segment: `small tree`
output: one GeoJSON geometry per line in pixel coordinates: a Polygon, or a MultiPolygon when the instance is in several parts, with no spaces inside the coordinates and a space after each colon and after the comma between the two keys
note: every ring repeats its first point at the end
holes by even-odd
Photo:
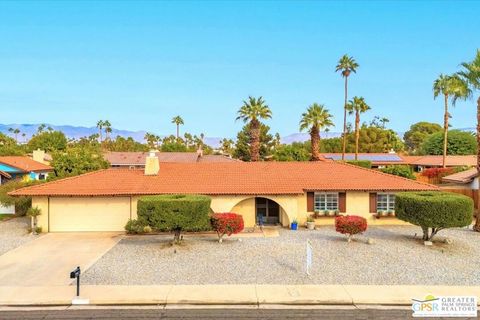
{"type": "Polygon", "coordinates": [[[355,234],[363,233],[367,228],[367,222],[365,218],[359,216],[351,215],[353,216],[346,215],[348,216],[339,216],[335,218],[335,227],[336,231],[342,234],[347,234],[347,241],[351,243],[351,240],[355,234]]]}
{"type": "Polygon", "coordinates": [[[421,227],[423,232],[423,241],[431,241],[434,236],[442,229],[457,227],[464,227],[470,225],[473,219],[473,200],[466,196],[458,194],[446,192],[405,192],[396,194],[395,205],[395,213],[397,218],[421,227]]]}
{"type": "Polygon", "coordinates": [[[138,215],[138,219],[156,231],[170,231],[174,232],[174,242],[179,243],[181,239],[181,231],[201,231],[210,229],[210,224],[209,217],[211,198],[201,195],[160,195],[158,196],[149,196],[141,197],[138,201],[137,207],[138,215]]]}
{"type": "Polygon", "coordinates": [[[381,169],[381,172],[398,176],[410,179],[415,180],[416,178],[410,166],[406,165],[391,165],[381,169]]]}
{"type": "Polygon", "coordinates": [[[219,238],[219,242],[222,242],[222,239],[225,234],[229,235],[236,234],[240,232],[244,229],[244,221],[242,216],[238,214],[232,213],[217,213],[212,215],[211,220],[212,229],[217,232],[219,238]]]}
{"type": "Polygon", "coordinates": [[[27,212],[27,215],[33,218],[33,226],[32,230],[33,234],[37,235],[38,233],[38,216],[41,215],[41,209],[36,206],[35,207],[31,207],[27,212]]]}

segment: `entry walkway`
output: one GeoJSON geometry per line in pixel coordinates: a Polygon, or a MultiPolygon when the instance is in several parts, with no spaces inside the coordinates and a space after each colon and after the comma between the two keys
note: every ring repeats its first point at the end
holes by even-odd
{"type": "Polygon", "coordinates": [[[121,233],[107,233],[99,232],[97,233],[50,233],[10,251],[0,256],[0,286],[46,286],[69,285],[71,281],[68,276],[70,271],[74,269],[76,266],[80,266],[82,270],[86,270],[92,265],[104,254],[114,246],[121,238],[121,233]]]}

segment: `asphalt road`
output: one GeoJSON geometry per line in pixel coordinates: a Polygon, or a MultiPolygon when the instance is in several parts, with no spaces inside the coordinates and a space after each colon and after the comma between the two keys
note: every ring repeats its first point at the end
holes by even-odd
{"type": "Polygon", "coordinates": [[[70,320],[77,319],[94,319],[98,320],[127,319],[231,319],[239,320],[244,319],[342,319],[346,320],[353,319],[357,320],[370,319],[386,320],[397,319],[412,319],[410,308],[392,308],[380,307],[376,308],[332,307],[330,306],[318,308],[304,307],[289,309],[285,307],[279,308],[241,308],[235,307],[231,308],[219,307],[215,308],[171,309],[166,309],[162,307],[146,307],[104,308],[98,307],[78,309],[74,308],[23,309],[19,310],[5,309],[0,309],[0,319],[4,320],[33,319],[66,319],[70,320]]]}

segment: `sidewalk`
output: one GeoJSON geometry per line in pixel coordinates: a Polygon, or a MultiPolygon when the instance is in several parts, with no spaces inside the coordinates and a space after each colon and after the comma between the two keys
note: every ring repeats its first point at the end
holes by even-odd
{"type": "MultiPolygon", "coordinates": [[[[91,305],[240,305],[389,305],[406,306],[411,305],[412,298],[423,299],[428,293],[436,296],[447,295],[476,295],[480,299],[480,286],[370,286],[316,285],[176,285],[154,286],[98,286],[86,285],[81,287],[81,298],[88,299],[91,305]]],[[[75,286],[14,287],[10,286],[0,286],[0,306],[26,306],[71,305],[75,294],[75,286]]]]}

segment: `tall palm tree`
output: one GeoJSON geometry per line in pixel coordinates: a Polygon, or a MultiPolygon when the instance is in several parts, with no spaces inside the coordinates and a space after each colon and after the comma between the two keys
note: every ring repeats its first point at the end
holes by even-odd
{"type": "Polygon", "coordinates": [[[345,158],[346,144],[347,122],[347,113],[348,91],[348,77],[350,76],[351,72],[355,73],[359,65],[352,56],[351,58],[346,54],[340,58],[336,67],[336,72],[341,71],[341,74],[344,79],[344,112],[343,135],[342,158],[343,161],[345,158]]]}
{"type": "Polygon", "coordinates": [[[105,128],[105,139],[108,140],[110,139],[110,133],[112,132],[111,123],[107,120],[106,119],[103,123],[103,125],[105,128]]]}
{"type": "Polygon", "coordinates": [[[347,111],[351,114],[355,114],[355,160],[358,160],[359,143],[360,129],[360,114],[364,113],[372,108],[365,102],[365,101],[363,97],[359,97],[355,96],[347,105],[347,111]]]}
{"type": "Polygon", "coordinates": [[[238,111],[236,120],[241,120],[245,123],[249,122],[249,127],[251,139],[250,144],[250,153],[251,161],[259,161],[260,155],[260,119],[268,119],[272,117],[272,113],[269,107],[265,102],[262,97],[257,98],[249,96],[247,101],[244,100],[242,105],[238,111]]]}
{"type": "MultiPolygon", "coordinates": [[[[458,73],[462,80],[466,82],[471,90],[476,92],[480,92],[480,50],[477,50],[476,55],[472,62],[466,63],[462,63],[463,70],[458,73]]],[[[477,142],[478,146],[477,157],[477,169],[480,173],[480,94],[477,100],[477,142]]],[[[478,212],[474,229],[475,231],[480,232],[480,215],[478,212]]],[[[480,194],[480,188],[479,191],[480,194]]]]}
{"type": "Polygon", "coordinates": [[[300,122],[300,131],[309,130],[311,141],[311,147],[312,151],[311,158],[312,161],[320,161],[320,132],[322,128],[333,126],[332,116],[323,104],[314,103],[310,105],[305,113],[303,113],[300,122]]]}
{"type": "Polygon", "coordinates": [[[102,136],[104,124],[104,121],[103,120],[99,120],[96,125],[97,129],[99,130],[99,134],[100,142],[102,142],[102,136]]]}
{"type": "Polygon", "coordinates": [[[452,103],[454,106],[457,99],[466,99],[470,94],[470,90],[466,82],[461,79],[459,75],[448,75],[440,74],[440,76],[434,81],[433,85],[434,99],[436,99],[439,95],[443,95],[444,99],[444,130],[443,153],[442,165],[444,169],[446,166],[446,161],[448,138],[448,123],[450,115],[448,111],[448,102],[450,97],[452,99],[452,103]]]}
{"type": "Polygon", "coordinates": [[[179,137],[179,126],[184,124],[184,122],[182,118],[178,115],[178,116],[173,117],[171,122],[175,124],[176,124],[176,134],[177,140],[179,137]]]}

